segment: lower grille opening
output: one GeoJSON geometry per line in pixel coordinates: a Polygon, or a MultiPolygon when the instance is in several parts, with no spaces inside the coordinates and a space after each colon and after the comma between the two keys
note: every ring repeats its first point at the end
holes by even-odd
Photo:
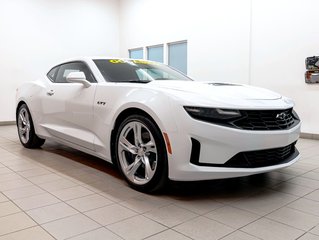
{"type": "Polygon", "coordinates": [[[252,151],[238,153],[224,164],[222,164],[226,167],[249,168],[262,167],[280,164],[287,162],[293,154],[297,151],[295,147],[296,142],[291,144],[283,147],[264,150],[252,151]]]}
{"type": "MultiPolygon", "coordinates": [[[[226,162],[222,164],[203,163],[199,162],[200,154],[200,150],[201,146],[199,141],[195,139],[191,138],[192,144],[192,150],[190,160],[191,163],[198,166],[222,167],[237,168],[251,168],[264,167],[282,164],[289,162],[293,159],[299,155],[299,153],[295,146],[296,142],[283,147],[276,148],[263,150],[252,151],[242,152],[238,153],[226,162]]],[[[214,158],[214,156],[211,157],[214,158]]]]}

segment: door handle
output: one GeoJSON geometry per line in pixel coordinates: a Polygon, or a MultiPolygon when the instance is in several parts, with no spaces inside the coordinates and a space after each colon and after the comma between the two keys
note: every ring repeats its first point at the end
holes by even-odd
{"type": "Polygon", "coordinates": [[[54,95],[54,90],[51,90],[47,92],[47,95],[51,96],[54,95]]]}

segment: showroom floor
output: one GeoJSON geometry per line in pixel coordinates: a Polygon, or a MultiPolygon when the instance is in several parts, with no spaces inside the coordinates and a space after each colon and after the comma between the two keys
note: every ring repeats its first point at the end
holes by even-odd
{"type": "Polygon", "coordinates": [[[44,145],[43,149],[33,150],[24,149],[18,141],[15,126],[1,126],[0,131],[0,240],[31,239],[78,239],[96,240],[115,239],[160,239],[167,240],[200,239],[248,240],[259,239],[303,239],[319,239],[319,141],[302,139],[297,144],[303,156],[301,160],[291,167],[277,172],[255,176],[235,179],[189,183],[172,183],[164,193],[157,195],[147,195],[131,190],[109,163],[55,143],[49,142],[44,145]]]}

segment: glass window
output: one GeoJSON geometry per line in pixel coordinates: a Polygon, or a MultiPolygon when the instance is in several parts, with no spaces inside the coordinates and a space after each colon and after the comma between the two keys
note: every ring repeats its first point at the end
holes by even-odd
{"type": "Polygon", "coordinates": [[[56,66],[58,67],[55,67],[49,71],[49,73],[47,75],[50,80],[54,82],[55,82],[58,71],[58,70],[60,66],[56,66]]]}
{"type": "Polygon", "coordinates": [[[86,77],[86,79],[90,82],[96,82],[92,73],[86,64],[82,62],[70,62],[72,63],[67,63],[60,66],[55,80],[56,83],[67,83],[66,78],[70,72],[78,72],[80,71],[84,73],[86,77]]]}
{"type": "Polygon", "coordinates": [[[143,49],[141,48],[137,49],[133,49],[129,50],[129,57],[135,59],[143,59],[143,49]]]}
{"type": "Polygon", "coordinates": [[[110,59],[104,59],[100,60],[93,60],[106,81],[117,82],[129,82],[146,83],[155,80],[192,80],[184,75],[163,64],[150,62],[146,60],[132,60],[110,59]]]}
{"type": "Polygon", "coordinates": [[[178,43],[172,43],[168,45],[168,64],[174,68],[175,68],[186,74],[187,74],[187,42],[180,42],[178,43]]]}
{"type": "Polygon", "coordinates": [[[163,63],[163,45],[157,45],[159,46],[154,46],[146,48],[148,49],[147,53],[148,57],[147,55],[148,60],[159,62],[163,63]]]}

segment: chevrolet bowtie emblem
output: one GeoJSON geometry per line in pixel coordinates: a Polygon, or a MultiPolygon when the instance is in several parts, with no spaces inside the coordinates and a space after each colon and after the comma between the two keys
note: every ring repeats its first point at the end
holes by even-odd
{"type": "Polygon", "coordinates": [[[283,113],[280,113],[276,115],[276,119],[282,120],[286,119],[287,115],[285,112],[281,112],[283,113]]]}

